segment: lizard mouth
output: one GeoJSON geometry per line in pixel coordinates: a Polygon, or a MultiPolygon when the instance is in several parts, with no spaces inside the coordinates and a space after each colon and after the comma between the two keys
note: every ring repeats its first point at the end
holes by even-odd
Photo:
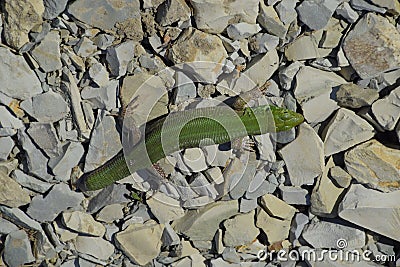
{"type": "Polygon", "coordinates": [[[303,115],[287,109],[272,106],[270,107],[274,118],[275,126],[277,132],[281,131],[285,131],[290,129],[300,124],[304,121],[304,119],[303,115]]]}

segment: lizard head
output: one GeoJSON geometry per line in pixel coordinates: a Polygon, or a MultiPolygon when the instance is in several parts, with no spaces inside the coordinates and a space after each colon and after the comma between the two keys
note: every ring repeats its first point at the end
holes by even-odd
{"type": "Polygon", "coordinates": [[[270,106],[271,111],[274,119],[276,131],[278,132],[281,131],[286,131],[300,124],[304,121],[304,117],[300,114],[290,110],[289,109],[281,108],[274,106],[270,106]]]}

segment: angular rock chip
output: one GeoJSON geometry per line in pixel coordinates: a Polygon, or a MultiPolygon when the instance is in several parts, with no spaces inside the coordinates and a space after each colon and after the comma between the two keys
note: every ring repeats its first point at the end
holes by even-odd
{"type": "Polygon", "coordinates": [[[43,14],[43,18],[48,19],[53,19],[55,18],[65,10],[68,0],[43,0],[44,4],[45,10],[43,14]]]}
{"type": "Polygon", "coordinates": [[[257,227],[262,229],[262,230],[266,235],[269,243],[272,244],[276,242],[282,241],[288,238],[291,222],[291,220],[284,220],[270,216],[267,212],[262,209],[260,209],[257,214],[256,223],[257,227]]]}
{"type": "Polygon", "coordinates": [[[59,33],[56,31],[50,31],[44,38],[39,45],[35,47],[32,51],[32,55],[34,59],[38,62],[39,66],[46,72],[52,72],[62,68],[60,49],[61,38],[59,33]]]}
{"type": "Polygon", "coordinates": [[[105,260],[109,259],[114,252],[114,246],[109,242],[99,237],[78,236],[75,241],[75,245],[76,249],[78,252],[90,255],[96,258],[101,260],[105,260]]]}
{"type": "Polygon", "coordinates": [[[324,150],[325,156],[329,156],[345,150],[351,147],[368,140],[374,136],[374,128],[366,121],[357,115],[352,111],[348,110],[344,108],[340,108],[324,130],[322,134],[322,138],[324,141],[324,150]]]}
{"type": "Polygon", "coordinates": [[[0,46],[0,57],[2,61],[2,64],[0,64],[0,92],[12,98],[24,100],[29,98],[42,92],[41,84],[39,80],[35,74],[30,68],[25,59],[21,56],[15,55],[10,52],[10,50],[0,46]]]}
{"type": "Polygon", "coordinates": [[[382,99],[377,100],[372,106],[372,111],[379,124],[386,130],[390,131],[394,129],[398,121],[400,121],[400,86],[390,92],[388,96],[382,99]]]}
{"type": "Polygon", "coordinates": [[[86,213],[79,211],[70,211],[62,213],[62,221],[65,226],[70,229],[77,232],[94,236],[102,237],[105,232],[105,227],[100,223],[95,221],[92,216],[86,213]]]}
{"type": "Polygon", "coordinates": [[[314,30],[318,30],[324,28],[327,24],[329,20],[334,12],[336,8],[340,3],[340,0],[308,0],[302,2],[296,9],[298,13],[300,21],[307,25],[310,29],[314,30]]]}
{"type": "Polygon", "coordinates": [[[170,1],[165,1],[158,7],[156,16],[156,20],[161,26],[165,26],[170,25],[175,22],[181,21],[185,21],[189,19],[191,14],[191,11],[187,4],[186,4],[184,0],[168,0],[170,1]]]}
{"type": "Polygon", "coordinates": [[[346,168],[350,175],[360,183],[365,184],[371,187],[384,191],[389,191],[398,190],[400,187],[400,155],[399,150],[387,147],[375,140],[371,140],[353,148],[345,154],[345,160],[346,168]]]}
{"type": "Polygon", "coordinates": [[[273,6],[265,6],[264,1],[260,1],[260,10],[259,14],[257,18],[257,22],[269,33],[282,39],[286,37],[287,27],[283,24],[275,10],[273,6]]]}
{"type": "Polygon", "coordinates": [[[347,58],[358,75],[363,79],[374,77],[380,73],[397,68],[400,64],[400,34],[396,27],[383,17],[372,13],[367,13],[356,25],[349,33],[345,39],[343,44],[343,48],[347,58]]]}
{"type": "Polygon", "coordinates": [[[339,105],[343,107],[358,108],[371,105],[373,102],[379,98],[379,94],[377,90],[368,88],[363,88],[353,83],[343,84],[338,88],[340,89],[336,93],[336,97],[339,105]]]}
{"type": "Polygon", "coordinates": [[[400,233],[398,230],[398,223],[400,220],[400,201],[399,203],[400,196],[400,192],[399,190],[389,193],[383,193],[372,189],[368,189],[359,184],[353,184],[350,188],[342,202],[340,203],[339,210],[339,216],[344,219],[365,228],[395,240],[400,241],[400,233]],[[371,219],[371,217],[378,218],[376,219],[371,219]]]}
{"type": "Polygon", "coordinates": [[[7,174],[2,171],[0,171],[0,185],[1,183],[0,192],[0,203],[1,205],[5,205],[11,207],[18,207],[29,203],[30,202],[30,198],[28,192],[22,189],[20,185],[13,179],[8,176],[7,174]]]}
{"type": "Polygon", "coordinates": [[[287,145],[278,152],[282,157],[286,164],[289,174],[290,179],[292,184],[300,186],[306,184],[314,184],[314,178],[322,174],[324,163],[323,143],[312,127],[305,123],[304,123],[300,125],[299,135],[294,141],[287,145]]]}
{"type": "Polygon", "coordinates": [[[20,230],[9,233],[6,238],[4,245],[3,258],[5,263],[10,267],[18,267],[24,265],[25,263],[29,263],[35,261],[35,257],[33,256],[31,247],[28,235],[24,230],[20,230]]]}

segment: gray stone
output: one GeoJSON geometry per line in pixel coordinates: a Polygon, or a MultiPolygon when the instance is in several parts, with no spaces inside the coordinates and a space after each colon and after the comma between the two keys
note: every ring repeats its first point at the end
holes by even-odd
{"type": "Polygon", "coordinates": [[[61,151],[61,144],[59,140],[55,129],[52,123],[31,122],[27,132],[32,139],[39,148],[45,152],[48,157],[55,157],[59,155],[61,151]]]}
{"type": "Polygon", "coordinates": [[[376,119],[381,126],[386,130],[394,130],[396,124],[400,119],[400,87],[395,88],[397,89],[392,90],[388,96],[382,99],[377,100],[372,106],[372,111],[376,119]]]}
{"type": "Polygon", "coordinates": [[[92,216],[86,213],[79,211],[68,211],[62,213],[62,221],[65,226],[73,231],[93,236],[97,236],[102,237],[105,232],[105,227],[100,223],[95,221],[92,216]]]}
{"type": "Polygon", "coordinates": [[[277,197],[271,194],[266,194],[260,198],[260,206],[267,212],[272,216],[285,220],[291,220],[294,215],[297,211],[297,209],[289,205],[277,197]]]}
{"type": "Polygon", "coordinates": [[[127,41],[117,45],[107,48],[106,59],[110,70],[110,74],[117,77],[122,76],[126,74],[128,65],[130,61],[134,58],[135,45],[133,41],[127,41]]]}
{"type": "Polygon", "coordinates": [[[257,21],[267,32],[280,38],[281,39],[285,38],[287,30],[287,27],[283,24],[278,15],[273,7],[274,6],[266,6],[263,1],[260,1],[260,11],[258,16],[257,21]]]}
{"type": "Polygon", "coordinates": [[[299,241],[298,240],[301,235],[306,224],[308,224],[309,220],[308,216],[302,213],[296,213],[292,221],[289,237],[289,239],[292,243],[294,247],[295,246],[299,245],[299,241]]]}
{"type": "MultiPolygon", "coordinates": [[[[2,85],[0,89],[0,92],[12,98],[24,100],[29,98],[42,92],[40,81],[22,56],[15,55],[10,52],[10,50],[0,46],[0,58],[2,58],[3,64],[0,65],[0,82],[2,85]]],[[[7,2],[13,2],[12,0],[7,2]]]]}
{"type": "Polygon", "coordinates": [[[109,83],[109,75],[107,69],[103,65],[96,61],[90,66],[89,71],[90,72],[88,72],[91,79],[100,87],[105,86],[109,83]]]}
{"type": "Polygon", "coordinates": [[[280,84],[284,90],[290,90],[292,87],[293,80],[295,76],[303,65],[303,64],[297,61],[293,63],[286,67],[283,67],[279,72],[279,78],[280,84]]]}
{"type": "Polygon", "coordinates": [[[249,244],[256,239],[259,234],[259,230],[254,226],[254,218],[255,212],[254,211],[244,214],[240,214],[230,219],[224,221],[223,226],[224,224],[225,231],[223,239],[224,246],[234,247],[249,244]]]}
{"type": "Polygon", "coordinates": [[[44,180],[48,181],[52,179],[51,175],[47,173],[47,164],[48,158],[44,156],[42,152],[36,147],[30,138],[22,128],[18,132],[18,139],[21,144],[23,149],[25,152],[26,165],[30,174],[32,174],[44,180]]]}
{"type": "Polygon", "coordinates": [[[399,190],[389,193],[384,193],[374,190],[365,188],[365,187],[359,184],[355,184],[350,187],[350,189],[345,196],[339,207],[339,216],[342,218],[355,224],[395,240],[400,241],[400,234],[397,227],[397,223],[400,219],[399,208],[399,202],[400,192],[399,190]],[[384,218],[380,220],[371,220],[372,216],[376,218],[384,218]]]}
{"type": "Polygon", "coordinates": [[[204,0],[191,0],[190,2],[194,12],[194,18],[198,29],[211,33],[219,33],[223,32],[230,22],[230,21],[235,20],[235,22],[245,22],[255,24],[258,12],[259,0],[252,0],[244,2],[240,0],[235,0],[227,2],[204,0]]]}
{"type": "Polygon", "coordinates": [[[39,45],[35,47],[32,51],[32,56],[38,63],[41,68],[45,72],[52,72],[62,68],[60,49],[61,38],[58,31],[50,31],[44,38],[39,45]]]}
{"type": "Polygon", "coordinates": [[[77,166],[84,153],[84,148],[80,143],[76,142],[68,142],[62,147],[60,155],[56,157],[51,158],[48,163],[48,165],[51,169],[53,174],[54,174],[56,179],[60,181],[66,181],[70,178],[71,172],[73,167],[77,166]]]}
{"type": "Polygon", "coordinates": [[[315,131],[307,124],[304,123],[300,125],[299,135],[294,141],[287,145],[278,152],[286,163],[292,185],[296,185],[300,186],[306,184],[314,184],[314,178],[322,174],[324,163],[323,143],[315,131]],[[306,150],[308,157],[298,157],[299,154],[305,153],[306,150]]]}
{"type": "Polygon", "coordinates": [[[371,187],[384,191],[391,191],[398,190],[400,186],[400,167],[399,169],[400,154],[398,150],[383,145],[376,140],[372,139],[353,148],[345,154],[345,160],[346,168],[350,175],[360,183],[365,184],[371,187]]]}
{"type": "Polygon", "coordinates": [[[330,122],[325,128],[322,134],[322,138],[324,141],[324,152],[325,156],[327,156],[338,153],[358,144],[368,140],[372,138],[375,132],[373,127],[369,123],[358,116],[352,111],[342,108],[337,111],[337,112],[330,122]]]}
{"type": "Polygon", "coordinates": [[[305,226],[303,231],[302,236],[313,248],[338,249],[336,248],[343,249],[343,248],[350,249],[355,249],[362,248],[365,244],[366,240],[366,236],[363,230],[352,227],[344,225],[339,222],[328,222],[322,221],[320,222],[313,222],[305,226]],[[343,247],[339,247],[342,245],[339,241],[343,239],[347,242],[347,246],[343,247]]]}
{"type": "Polygon", "coordinates": [[[191,79],[182,72],[176,72],[175,77],[176,82],[175,83],[175,104],[179,104],[189,99],[192,99],[196,97],[196,87],[191,79]]]}
{"type": "Polygon", "coordinates": [[[335,12],[336,12],[336,14],[341,16],[345,19],[350,23],[353,23],[357,21],[359,17],[358,13],[352,9],[348,2],[342,2],[337,8],[335,12]]]}
{"type": "Polygon", "coordinates": [[[92,39],[92,40],[96,46],[100,49],[104,50],[111,46],[115,39],[116,38],[112,35],[108,34],[99,34],[92,39]]]}
{"type": "Polygon", "coordinates": [[[164,194],[160,192],[156,192],[151,198],[149,198],[146,202],[150,209],[153,215],[157,218],[158,222],[163,223],[167,223],[171,221],[175,220],[184,216],[185,212],[180,206],[180,202],[179,201],[164,194]]]}
{"type": "Polygon", "coordinates": [[[99,88],[95,88],[90,86],[84,87],[81,93],[81,97],[91,103],[92,107],[96,109],[100,109],[111,110],[116,109],[117,105],[117,88],[119,84],[119,80],[113,80],[104,85],[99,88]]]}
{"type": "Polygon", "coordinates": [[[239,264],[240,262],[240,258],[234,247],[226,247],[223,252],[222,254],[222,258],[227,262],[232,263],[229,265],[234,264],[239,264]]]}
{"type": "Polygon", "coordinates": [[[243,22],[235,24],[230,24],[227,28],[227,33],[229,37],[230,38],[234,40],[240,40],[245,39],[257,33],[261,30],[261,27],[257,24],[251,24],[243,22]]]}
{"type": "Polygon", "coordinates": [[[19,170],[18,169],[13,171],[11,175],[15,181],[19,183],[22,186],[29,189],[39,193],[45,193],[53,185],[50,183],[44,182],[34,177],[30,176],[19,170]]]}
{"type": "Polygon", "coordinates": [[[86,37],[82,37],[79,41],[74,47],[74,52],[79,56],[85,58],[92,56],[97,50],[97,46],[88,38],[86,37]]]}
{"type": "Polygon", "coordinates": [[[310,205],[310,198],[309,194],[307,190],[297,186],[288,186],[280,185],[279,188],[283,201],[284,201],[288,204],[299,205],[310,205]]]}
{"type": "Polygon", "coordinates": [[[347,58],[358,75],[363,79],[374,77],[379,74],[396,68],[400,65],[400,57],[398,53],[400,50],[400,34],[395,27],[385,18],[372,13],[368,13],[359,21],[346,37],[343,44],[343,48],[347,58]]]}
{"type": "Polygon", "coordinates": [[[257,53],[265,53],[274,49],[279,45],[279,38],[273,35],[272,35],[265,33],[259,33],[252,37],[250,39],[250,43],[249,43],[251,50],[255,51],[257,53]]]}
{"type": "Polygon", "coordinates": [[[14,146],[15,145],[13,140],[11,137],[7,136],[8,137],[0,137],[0,161],[6,161],[11,152],[14,146]]]}
{"type": "Polygon", "coordinates": [[[370,4],[371,3],[364,0],[351,0],[350,2],[352,7],[357,10],[360,10],[371,11],[384,14],[386,11],[386,9],[370,4]]]}
{"type": "Polygon", "coordinates": [[[318,30],[324,28],[327,24],[329,19],[330,19],[338,5],[340,4],[341,0],[309,0],[307,1],[303,1],[296,9],[298,13],[300,21],[307,25],[310,29],[314,30],[318,30]],[[318,16],[315,15],[318,14],[318,16]]]}
{"type": "Polygon", "coordinates": [[[342,193],[344,189],[342,187],[338,187],[328,176],[328,172],[334,165],[332,157],[330,157],[323,171],[322,175],[318,178],[312,193],[310,201],[311,203],[311,207],[310,212],[321,217],[327,217],[332,218],[337,216],[337,201],[342,193]]]}
{"type": "Polygon", "coordinates": [[[107,116],[105,112],[101,110],[98,114],[92,134],[89,145],[89,149],[85,159],[85,163],[84,172],[88,172],[93,170],[102,165],[108,160],[117,154],[122,148],[119,134],[116,128],[116,124],[112,116],[107,116]]]}
{"type": "Polygon", "coordinates": [[[271,244],[282,241],[288,238],[291,222],[291,220],[284,220],[270,216],[267,212],[262,209],[260,209],[257,214],[256,221],[256,225],[257,227],[262,229],[262,230],[266,235],[269,243],[271,244]]]}
{"type": "Polygon", "coordinates": [[[57,17],[59,15],[65,10],[68,0],[45,0],[43,1],[45,9],[45,10],[43,14],[43,18],[48,19],[53,19],[57,17]]]}
{"type": "Polygon", "coordinates": [[[77,207],[81,203],[84,198],[83,194],[74,192],[69,189],[68,185],[62,183],[54,185],[48,194],[44,198],[41,194],[33,198],[27,210],[27,214],[34,219],[40,222],[52,221],[57,217],[59,213],[71,207],[77,207]]]}
{"type": "Polygon", "coordinates": [[[8,174],[1,171],[0,172],[0,184],[2,185],[0,189],[0,203],[1,205],[5,205],[11,207],[18,207],[29,203],[30,202],[30,198],[28,192],[22,189],[20,185],[14,180],[7,175],[8,174]]]}
{"type": "Polygon", "coordinates": [[[323,121],[329,117],[335,110],[339,108],[336,102],[331,97],[334,87],[348,82],[346,80],[332,72],[328,72],[305,66],[301,67],[296,76],[296,86],[294,90],[294,94],[296,99],[301,105],[305,119],[310,123],[315,123],[323,121]],[[309,78],[313,76],[313,80],[309,78]]]}
{"type": "Polygon", "coordinates": [[[6,235],[12,232],[19,230],[19,228],[14,224],[7,220],[0,217],[0,234],[6,234],[6,235]]]}
{"type": "Polygon", "coordinates": [[[109,242],[99,237],[78,236],[75,241],[75,247],[78,252],[90,255],[98,259],[103,260],[108,260],[114,252],[114,246],[109,242]]]}
{"type": "Polygon", "coordinates": [[[177,220],[173,222],[172,226],[176,232],[183,234],[187,236],[192,240],[212,240],[215,233],[219,227],[219,224],[224,220],[238,213],[238,205],[237,201],[220,201],[218,202],[210,203],[203,207],[198,210],[189,210],[184,216],[177,220]]]}
{"type": "Polygon", "coordinates": [[[90,200],[88,207],[88,212],[90,213],[94,213],[98,211],[105,206],[113,204],[130,202],[130,200],[126,197],[130,195],[130,191],[126,189],[126,185],[117,185],[113,184],[113,185],[107,187],[94,197],[90,200]]]}
{"type": "Polygon", "coordinates": [[[329,173],[330,178],[331,178],[335,185],[336,185],[343,188],[347,188],[350,186],[352,178],[350,174],[349,174],[339,166],[334,166],[330,168],[329,173]]]}
{"type": "Polygon", "coordinates": [[[377,90],[368,88],[364,89],[357,85],[353,83],[347,84],[342,84],[336,94],[336,97],[339,105],[343,107],[358,108],[371,105],[373,102],[379,98],[379,94],[377,90]]]}
{"type": "Polygon", "coordinates": [[[34,96],[32,98],[22,101],[20,106],[24,110],[30,115],[40,122],[54,122],[64,119],[69,110],[68,105],[61,95],[51,91],[49,91],[42,94],[34,96]]]}
{"type": "Polygon", "coordinates": [[[399,15],[400,13],[400,3],[396,0],[371,0],[370,2],[375,5],[383,8],[387,10],[387,12],[392,14],[399,15]]]}
{"type": "Polygon", "coordinates": [[[218,193],[216,189],[216,186],[207,179],[202,173],[197,173],[199,174],[195,174],[189,182],[191,189],[195,192],[201,197],[206,196],[212,199],[216,199],[218,197],[218,193]]]}
{"type": "Polygon", "coordinates": [[[170,225],[168,223],[163,226],[165,226],[161,239],[163,243],[163,246],[171,246],[180,244],[180,239],[179,237],[170,225]]]}
{"type": "Polygon", "coordinates": [[[257,199],[251,199],[241,198],[240,200],[239,207],[239,211],[242,213],[246,213],[256,209],[258,205],[257,203],[257,199]]]}
{"type": "Polygon", "coordinates": [[[253,179],[252,179],[246,192],[245,197],[249,199],[255,199],[268,193],[273,193],[276,189],[278,185],[276,178],[273,174],[267,176],[267,174],[264,169],[262,170],[258,170],[255,175],[253,179]]]}
{"type": "Polygon", "coordinates": [[[156,20],[161,26],[165,26],[173,24],[174,22],[185,21],[189,19],[191,14],[191,11],[187,4],[186,4],[184,0],[167,0],[169,1],[165,1],[160,5],[158,7],[156,16],[156,20]]]}
{"type": "Polygon", "coordinates": [[[188,167],[191,172],[199,172],[204,170],[208,168],[208,167],[206,163],[204,152],[200,149],[202,148],[188,148],[190,149],[186,149],[184,153],[182,158],[184,163],[188,167]]]}
{"type": "Polygon", "coordinates": [[[5,263],[10,267],[18,267],[27,263],[35,261],[35,258],[32,253],[30,242],[28,238],[28,234],[23,230],[18,230],[11,233],[7,235],[4,245],[3,258],[5,263]]]}
{"type": "Polygon", "coordinates": [[[93,2],[89,0],[73,2],[68,8],[68,12],[75,17],[83,22],[106,31],[109,30],[117,31],[121,34],[124,34],[132,38],[136,41],[140,41],[143,35],[141,23],[140,8],[140,3],[136,0],[130,0],[121,2],[117,2],[110,0],[104,0],[93,2]]]}
{"type": "MultiPolygon", "coordinates": [[[[35,27],[42,23],[42,16],[45,9],[44,5],[42,0],[33,0],[35,1],[26,0],[18,1],[8,0],[3,2],[4,18],[3,17],[4,25],[4,29],[3,33],[6,43],[12,47],[17,50],[21,48],[25,44],[29,42],[29,37],[28,33],[35,27]]],[[[18,80],[11,79],[12,82],[16,89],[19,87],[14,83],[18,80]]],[[[5,76],[3,77],[10,80],[10,76],[5,76]]],[[[16,66],[14,61],[11,66],[16,66]]],[[[5,64],[6,66],[9,64],[5,64]]]]}
{"type": "Polygon", "coordinates": [[[117,203],[109,205],[108,205],[101,209],[99,213],[97,213],[96,218],[96,220],[108,223],[113,223],[111,222],[117,221],[123,218],[124,216],[124,211],[123,213],[124,205],[117,203]]]}
{"type": "Polygon", "coordinates": [[[286,58],[290,61],[294,61],[310,59],[317,58],[321,57],[318,46],[318,39],[317,41],[314,35],[302,35],[286,46],[285,50],[285,54],[286,58]]]}
{"type": "Polygon", "coordinates": [[[297,16],[297,13],[295,9],[298,0],[282,0],[277,4],[275,8],[277,12],[279,15],[280,20],[286,25],[288,25],[295,20],[296,20],[297,16]]]}
{"type": "Polygon", "coordinates": [[[150,220],[144,224],[134,224],[130,225],[123,231],[116,234],[115,241],[118,248],[122,250],[127,257],[133,262],[143,266],[151,261],[159,255],[162,243],[160,239],[161,239],[163,233],[164,225],[160,224],[157,224],[153,221],[150,220]]]}

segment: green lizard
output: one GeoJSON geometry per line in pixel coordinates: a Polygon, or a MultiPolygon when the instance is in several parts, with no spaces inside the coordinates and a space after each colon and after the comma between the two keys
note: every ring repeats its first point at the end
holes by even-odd
{"type": "Polygon", "coordinates": [[[146,132],[143,141],[138,143],[125,157],[122,151],[104,165],[93,171],[84,175],[78,182],[78,187],[83,191],[100,189],[128,176],[132,173],[139,170],[150,167],[159,160],[172,153],[187,148],[197,147],[201,145],[220,144],[232,141],[235,139],[251,135],[260,135],[268,132],[285,131],[302,123],[304,119],[302,115],[287,109],[271,106],[264,105],[256,108],[251,108],[247,107],[240,111],[233,112],[230,107],[220,106],[196,109],[172,113],[165,118],[161,118],[157,120],[149,126],[146,126],[146,132]]]}

